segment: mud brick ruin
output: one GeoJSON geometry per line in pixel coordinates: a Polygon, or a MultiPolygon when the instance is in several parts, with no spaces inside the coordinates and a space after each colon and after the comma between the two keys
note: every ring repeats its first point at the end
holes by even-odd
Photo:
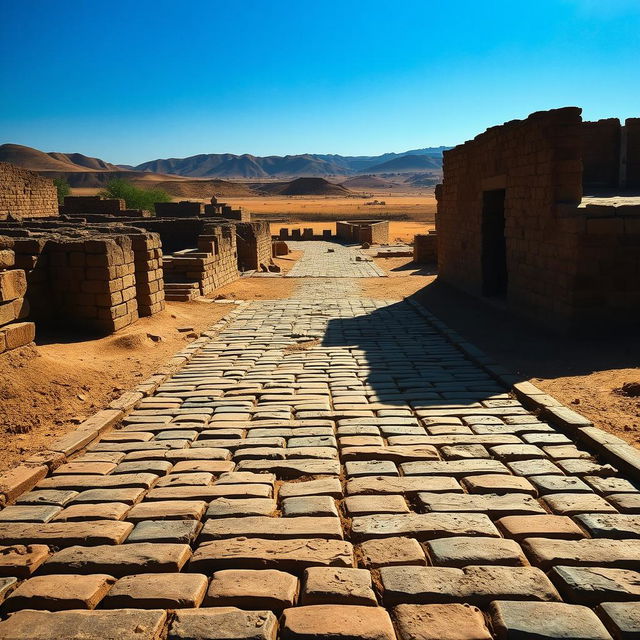
{"type": "Polygon", "coordinates": [[[628,119],[622,127],[618,120],[582,122],[581,109],[572,107],[531,114],[527,119],[493,127],[473,139],[444,153],[443,183],[437,189],[438,270],[440,279],[473,294],[504,300],[508,308],[552,328],[562,330],[587,330],[604,326],[634,324],[640,320],[640,164],[640,119],[628,119]]]}
{"type": "Polygon", "coordinates": [[[418,234],[414,237],[413,254],[414,262],[418,264],[433,264],[437,262],[437,235],[434,229],[426,234],[418,234]]]}
{"type": "Polygon", "coordinates": [[[0,352],[32,342],[36,325],[74,326],[102,333],[110,333],[133,323],[140,317],[152,315],[164,310],[165,300],[187,300],[212,293],[218,288],[239,278],[244,271],[273,269],[271,236],[267,222],[250,222],[250,214],[213,200],[210,205],[188,202],[158,204],[159,215],[152,217],[151,212],[127,209],[123,200],[68,196],[58,211],[56,190],[52,182],[27,171],[0,163],[0,334],[0,352]]]}
{"type": "Polygon", "coordinates": [[[380,220],[353,220],[349,221],[341,221],[336,223],[336,234],[339,240],[350,243],[386,244],[389,240],[389,225],[388,221],[380,220]]]}

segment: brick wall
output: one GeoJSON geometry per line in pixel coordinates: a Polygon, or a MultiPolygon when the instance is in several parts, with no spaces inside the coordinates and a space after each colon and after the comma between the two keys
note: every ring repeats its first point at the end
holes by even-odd
{"type": "Polygon", "coordinates": [[[415,263],[422,264],[433,264],[437,262],[437,233],[429,233],[427,234],[419,234],[414,236],[413,251],[413,259],[415,263]]]}
{"type": "Polygon", "coordinates": [[[8,216],[37,217],[49,217],[58,215],[57,191],[52,181],[42,177],[35,173],[6,163],[0,163],[0,220],[5,220],[8,216]]]}
{"type": "Polygon", "coordinates": [[[112,215],[117,216],[122,215],[126,210],[126,205],[124,199],[107,198],[103,198],[97,196],[66,196],[64,199],[64,204],[60,209],[60,213],[66,215],[112,215]]]}
{"type": "Polygon", "coordinates": [[[340,221],[336,223],[336,236],[344,242],[360,244],[366,242],[370,244],[384,244],[388,243],[389,237],[389,225],[388,221],[340,221]]]}
{"type": "Polygon", "coordinates": [[[272,252],[270,226],[268,222],[253,222],[251,223],[240,223],[236,225],[237,237],[238,268],[242,271],[253,270],[266,271],[268,266],[271,262],[272,252]]]}
{"type": "Polygon", "coordinates": [[[196,217],[200,217],[204,215],[204,205],[198,202],[183,201],[179,202],[173,202],[155,203],[155,212],[157,217],[167,217],[172,218],[182,217],[187,218],[196,217]]]}
{"type": "Polygon", "coordinates": [[[583,170],[583,186],[587,188],[594,188],[617,187],[619,183],[620,149],[621,126],[619,120],[611,118],[592,122],[584,122],[582,126],[583,142],[582,156],[583,170]]]}
{"type": "Polygon", "coordinates": [[[162,266],[162,247],[160,236],[155,233],[142,233],[130,236],[134,256],[136,296],[138,308],[138,316],[143,317],[150,316],[161,311],[165,308],[164,278],[162,266]]]}
{"type": "Polygon", "coordinates": [[[627,163],[626,168],[627,178],[626,182],[628,187],[635,188],[640,188],[640,118],[630,118],[625,121],[626,135],[627,155],[626,153],[627,163]]]}

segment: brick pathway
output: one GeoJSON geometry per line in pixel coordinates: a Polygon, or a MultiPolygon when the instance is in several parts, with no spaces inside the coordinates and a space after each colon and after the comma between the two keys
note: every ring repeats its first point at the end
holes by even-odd
{"type": "Polygon", "coordinates": [[[237,311],[234,320],[181,370],[88,451],[60,468],[0,513],[0,639],[170,640],[273,639],[434,640],[509,638],[569,638],[590,640],[639,637],[640,619],[640,493],[627,479],[524,409],[482,369],[449,342],[409,304],[344,297],[321,301],[310,297],[253,303],[237,311]]]}
{"type": "Polygon", "coordinates": [[[298,278],[305,277],[322,278],[326,277],[341,278],[386,277],[384,270],[379,267],[366,252],[355,246],[345,246],[334,242],[316,241],[309,241],[293,242],[288,242],[290,250],[303,251],[302,256],[285,276],[298,278]]]}

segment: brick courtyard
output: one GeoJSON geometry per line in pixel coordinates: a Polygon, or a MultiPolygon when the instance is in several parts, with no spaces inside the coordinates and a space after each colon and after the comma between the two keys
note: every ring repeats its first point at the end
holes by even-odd
{"type": "Polygon", "coordinates": [[[451,335],[441,323],[409,301],[373,300],[360,296],[357,270],[374,264],[354,260],[359,251],[307,242],[304,256],[290,276],[305,276],[292,299],[245,303],[181,354],[186,363],[171,376],[158,376],[122,405],[133,408],[93,441],[80,430],[67,436],[56,450],[68,454],[63,465],[51,461],[30,491],[18,486],[0,513],[0,640],[51,640],[58,638],[138,640],[307,639],[336,638],[360,640],[475,640],[495,638],[570,638],[590,640],[637,637],[640,629],[640,495],[636,487],[638,459],[618,470],[573,436],[591,430],[587,422],[560,429],[525,407],[499,381],[480,353],[451,335]]]}

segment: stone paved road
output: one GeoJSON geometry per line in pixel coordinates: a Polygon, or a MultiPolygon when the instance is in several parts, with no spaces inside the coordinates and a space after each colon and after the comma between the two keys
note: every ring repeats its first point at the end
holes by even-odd
{"type": "Polygon", "coordinates": [[[310,298],[254,303],[239,310],[232,323],[102,440],[0,512],[0,640],[218,639],[472,640],[496,638],[636,638],[640,624],[640,494],[630,482],[524,408],[407,304],[344,297],[321,301],[310,298]]]}
{"type": "Polygon", "coordinates": [[[354,246],[345,246],[334,242],[316,241],[288,241],[289,249],[303,252],[302,256],[285,276],[298,278],[305,277],[322,278],[326,277],[341,278],[386,277],[386,273],[377,265],[367,253],[354,246]]]}

